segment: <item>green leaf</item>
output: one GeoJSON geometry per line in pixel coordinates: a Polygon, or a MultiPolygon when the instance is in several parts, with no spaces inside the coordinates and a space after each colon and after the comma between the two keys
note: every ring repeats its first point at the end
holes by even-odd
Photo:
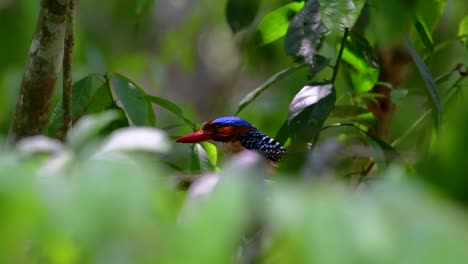
{"type": "Polygon", "coordinates": [[[434,48],[433,41],[432,37],[431,32],[428,28],[424,21],[420,18],[415,21],[415,27],[419,35],[419,36],[425,47],[430,54],[433,52],[434,48]]]}
{"type": "Polygon", "coordinates": [[[183,121],[187,124],[192,127],[196,126],[195,125],[194,123],[184,116],[184,114],[181,108],[180,108],[174,103],[166,99],[159,97],[150,95],[146,95],[145,98],[150,102],[156,104],[165,109],[171,112],[177,116],[183,121]]]}
{"type": "Polygon", "coordinates": [[[276,140],[284,146],[289,137],[289,132],[288,121],[286,120],[280,128],[277,133],[275,137],[276,140]]]}
{"type": "MultiPolygon", "coordinates": [[[[72,119],[74,124],[80,117],[86,114],[90,114],[100,112],[114,105],[114,103],[110,91],[102,77],[96,74],[90,74],[74,83],[72,87],[72,119]]],[[[51,137],[56,137],[63,123],[63,102],[60,100],[58,104],[56,105],[49,118],[46,130],[46,134],[51,137]]]]}
{"type": "Polygon", "coordinates": [[[148,124],[148,117],[150,117],[148,110],[148,103],[145,98],[145,94],[143,90],[137,85],[133,82],[124,76],[119,74],[114,74],[111,78],[111,87],[116,101],[118,106],[123,110],[124,110],[130,123],[137,126],[143,126],[148,124]]]}
{"type": "Polygon", "coordinates": [[[300,90],[293,99],[289,107],[288,118],[288,122],[291,138],[297,142],[308,142],[315,138],[319,133],[324,123],[334,106],[336,98],[336,94],[332,84],[330,82],[312,86],[306,86],[300,90]]]}
{"type": "Polygon", "coordinates": [[[148,104],[148,116],[147,123],[148,125],[153,127],[156,126],[156,117],[155,113],[152,108],[152,105],[150,104],[148,104]]]}
{"type": "Polygon", "coordinates": [[[209,161],[212,168],[216,168],[217,167],[218,151],[217,146],[210,142],[205,141],[207,142],[201,142],[200,144],[205,151],[207,155],[209,161]]]}
{"type": "Polygon", "coordinates": [[[365,38],[358,34],[353,32],[349,38],[347,39],[343,53],[342,61],[350,80],[353,91],[357,94],[367,93],[373,88],[378,80],[379,74],[379,65],[377,56],[375,50],[365,38]]]}
{"type": "Polygon", "coordinates": [[[210,159],[210,155],[213,155],[212,148],[208,146],[208,150],[211,152],[210,154],[205,150],[201,144],[197,143],[193,145],[191,156],[191,164],[190,168],[192,173],[208,172],[212,172],[215,168],[216,167],[212,165],[212,159],[210,159]]]}
{"type": "Polygon", "coordinates": [[[88,115],[80,119],[80,120],[69,132],[66,137],[66,141],[73,149],[77,149],[81,147],[85,144],[93,139],[97,134],[111,123],[121,117],[117,110],[110,110],[94,115],[88,115]]]}
{"type": "Polygon", "coordinates": [[[252,91],[246,96],[241,100],[235,113],[236,116],[239,113],[267,89],[271,86],[277,82],[281,80],[298,70],[303,68],[305,66],[304,64],[300,64],[287,69],[281,71],[277,73],[268,79],[268,80],[252,91]]]}
{"type": "Polygon", "coordinates": [[[299,12],[295,15],[290,24],[285,37],[285,50],[287,55],[299,57],[303,58],[306,64],[310,66],[314,66],[314,58],[317,52],[317,49],[321,42],[321,39],[328,30],[321,21],[320,12],[320,8],[318,0],[309,0],[299,12]]]}
{"type": "Polygon", "coordinates": [[[468,15],[464,17],[460,23],[458,31],[458,36],[463,38],[462,39],[462,40],[467,46],[468,49],[468,15]]]}
{"type": "Polygon", "coordinates": [[[264,16],[258,27],[257,38],[257,43],[260,45],[265,45],[270,43],[282,37],[286,34],[289,24],[289,23],[296,13],[304,6],[304,2],[291,2],[271,12],[264,16]]]}
{"type": "Polygon", "coordinates": [[[248,26],[252,23],[256,16],[259,7],[260,1],[258,0],[228,0],[226,6],[226,15],[227,21],[233,33],[236,33],[242,29],[248,26]]]}
{"type": "Polygon", "coordinates": [[[432,76],[430,71],[414,47],[409,39],[405,37],[405,44],[423,79],[426,85],[426,89],[425,90],[427,94],[430,103],[436,130],[438,130],[441,124],[442,106],[436,84],[432,76]]]}
{"type": "Polygon", "coordinates": [[[320,11],[323,22],[328,29],[329,29],[331,33],[338,33],[342,31],[346,28],[351,29],[357,20],[366,1],[364,0],[320,0],[320,11]]]}

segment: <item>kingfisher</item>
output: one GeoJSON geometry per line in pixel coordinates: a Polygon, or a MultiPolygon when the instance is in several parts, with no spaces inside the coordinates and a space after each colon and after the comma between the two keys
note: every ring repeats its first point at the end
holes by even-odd
{"type": "Polygon", "coordinates": [[[231,153],[236,153],[245,150],[245,149],[257,152],[265,156],[267,160],[275,164],[279,161],[286,150],[278,141],[264,134],[248,122],[241,118],[236,116],[226,116],[209,120],[203,125],[202,129],[177,139],[176,142],[183,143],[196,143],[211,140],[224,143],[227,151],[231,153]]]}

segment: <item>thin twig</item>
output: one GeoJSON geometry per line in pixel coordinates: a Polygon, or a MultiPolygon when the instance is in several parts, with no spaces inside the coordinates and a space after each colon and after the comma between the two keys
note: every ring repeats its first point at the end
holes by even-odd
{"type": "Polygon", "coordinates": [[[334,85],[339,69],[339,67],[343,53],[346,42],[348,36],[349,30],[350,29],[346,28],[345,29],[342,40],[341,45],[336,62],[334,68],[333,76],[332,77],[331,81],[334,85]]]}
{"type": "Polygon", "coordinates": [[[62,100],[63,104],[63,121],[61,129],[58,134],[58,137],[61,139],[65,136],[66,132],[71,128],[72,124],[72,56],[74,41],[74,31],[75,17],[76,11],[75,9],[77,0],[70,0],[67,8],[66,21],[66,30],[64,51],[63,62],[63,96],[62,100]]]}

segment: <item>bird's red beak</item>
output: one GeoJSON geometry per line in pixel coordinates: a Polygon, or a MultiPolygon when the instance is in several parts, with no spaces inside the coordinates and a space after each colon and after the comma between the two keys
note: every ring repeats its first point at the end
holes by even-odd
{"type": "Polygon", "coordinates": [[[182,137],[176,140],[176,142],[183,143],[196,143],[204,141],[210,140],[210,139],[209,135],[204,132],[203,130],[198,130],[200,131],[197,131],[182,137]]]}

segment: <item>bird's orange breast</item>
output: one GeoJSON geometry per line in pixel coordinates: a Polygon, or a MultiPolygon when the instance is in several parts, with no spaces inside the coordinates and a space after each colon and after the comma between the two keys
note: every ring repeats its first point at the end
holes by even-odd
{"type": "Polygon", "coordinates": [[[239,140],[235,140],[231,142],[228,142],[224,143],[224,147],[226,151],[226,152],[231,153],[237,153],[242,151],[246,149],[241,145],[241,144],[239,140]]]}

